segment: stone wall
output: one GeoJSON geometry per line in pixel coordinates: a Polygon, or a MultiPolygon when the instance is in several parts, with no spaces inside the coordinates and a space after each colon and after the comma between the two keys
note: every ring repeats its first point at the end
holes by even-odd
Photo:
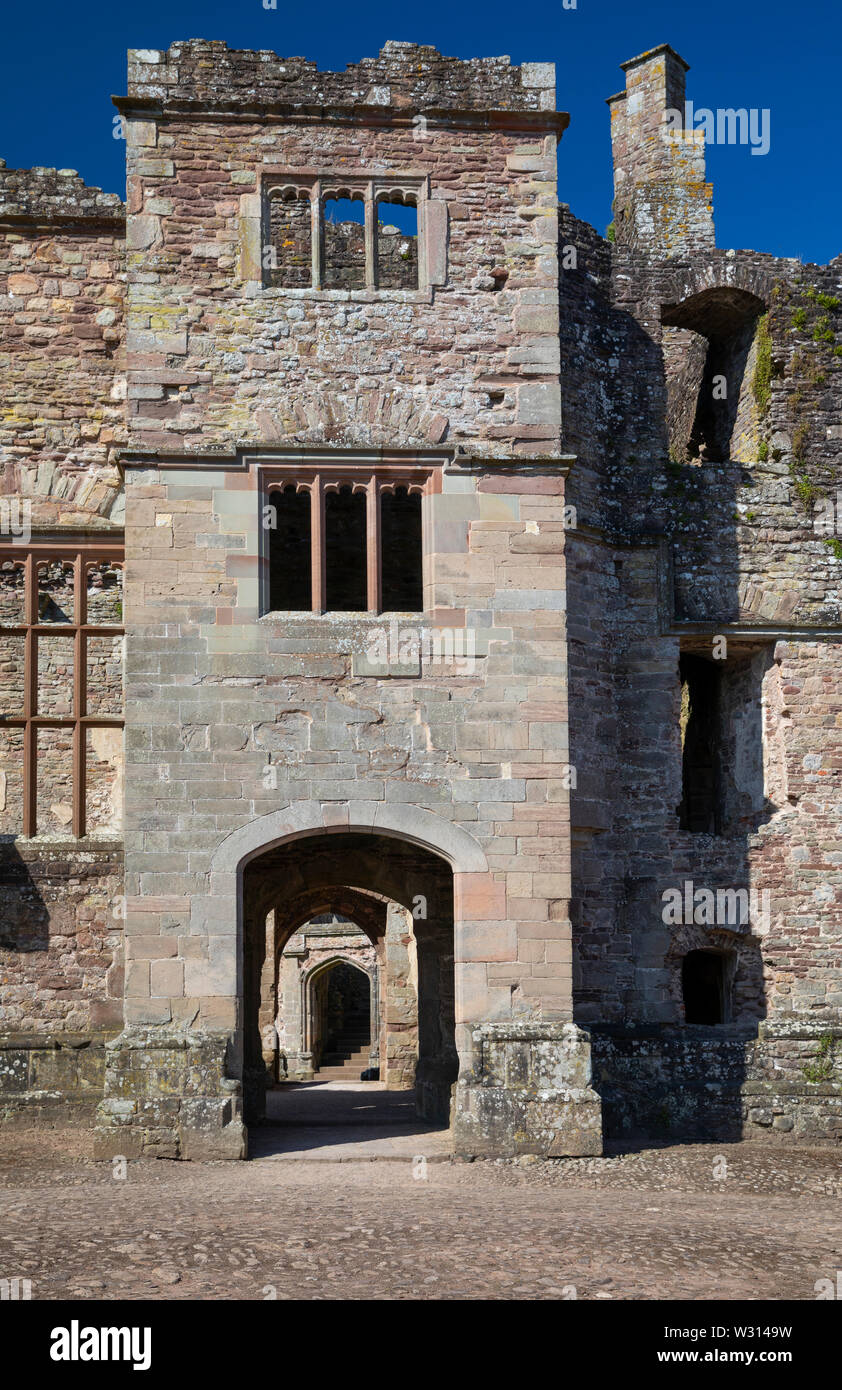
{"type": "Polygon", "coordinates": [[[69,839],[42,838],[35,842],[20,840],[3,843],[0,866],[2,902],[2,1028],[17,1033],[80,1033],[116,1027],[122,1022],[123,973],[122,948],[122,847],[118,841],[83,847],[69,839]]]}
{"type": "MultiPolygon", "coordinates": [[[[381,62],[396,75],[393,97],[379,97],[378,119],[323,118],[304,109],[272,106],[271,65],[262,65],[259,110],[252,90],[255,55],[230,53],[221,45],[194,44],[130,60],[129,96],[119,103],[126,117],[129,201],[129,423],[133,449],[228,451],[238,442],[332,441],[338,445],[427,446],[443,442],[492,457],[552,453],[557,446],[559,401],[556,284],[556,132],[566,122],[552,110],[552,71],[539,64],[511,70],[505,62],[490,67],[511,82],[506,113],[478,120],[458,112],[420,134],[398,96],[415,55],[423,72],[425,51],[386,50],[381,62]],[[372,290],[283,291],[263,288],[260,258],[262,180],[269,172],[311,170],[324,174],[370,170],[419,179],[430,235],[426,284],[411,302],[391,302],[372,290]],[[237,119],[183,107],[208,86],[230,81],[227,91],[237,119]]],[[[477,85],[485,66],[447,60],[460,103],[495,111],[496,88],[477,85]]],[[[352,101],[358,95],[353,76],[318,74],[352,101]]]]}
{"type": "Polygon", "coordinates": [[[687,950],[719,949],[732,961],[732,1016],[751,1032],[722,1045],[722,1105],[709,1116],[711,1134],[752,1132],[817,1138],[839,1098],[833,1069],[822,1089],[796,1076],[792,1092],[765,1105],[761,1093],[783,1064],[768,1038],[791,1038],[803,1065],[840,1022],[842,946],[842,890],[835,849],[840,801],[838,758],[840,564],[832,536],[816,524],[835,499],[840,443],[833,412],[842,390],[839,301],[841,261],[819,268],[752,253],[714,250],[700,140],[693,139],[690,161],[669,172],[676,155],[661,133],[665,108],[682,106],[685,65],[668,50],[657,50],[625,67],[636,118],[626,125],[624,95],[612,102],[617,200],[613,249],[565,213],[560,224],[560,261],[574,245],[577,263],[560,275],[561,313],[572,371],[564,374],[566,430],[578,453],[568,490],[578,524],[567,536],[571,679],[571,757],[578,775],[572,798],[576,1016],[594,1028],[595,1086],[603,1097],[609,1132],[658,1134],[653,1117],[667,1104],[675,1134],[703,1130],[705,1060],[720,1030],[668,1032],[683,1024],[680,964],[687,950]],[[682,778],[680,654],[689,651],[710,659],[721,659],[722,834],[692,834],[678,829],[682,778]],[[769,920],[746,933],[691,918],[670,926],[663,918],[663,892],[687,882],[714,890],[731,885],[768,893],[769,920]],[[727,377],[734,457],[688,461],[678,442],[690,439],[712,345],[727,377]],[[645,1024],[668,1030],[643,1048],[636,1031],[645,1024]],[[750,322],[748,348],[730,349],[750,322]],[[651,1047],[659,1056],[657,1080],[652,1079],[651,1047]]]}
{"type": "Polygon", "coordinates": [[[98,524],[119,519],[119,480],[114,456],[125,438],[123,342],[124,209],[119,197],[86,186],[73,170],[10,170],[0,166],[0,364],[4,385],[4,409],[0,432],[3,466],[2,495],[30,498],[32,525],[98,524]]]}
{"type": "MultiPolygon", "coordinates": [[[[381,967],[393,950],[397,988],[385,995],[381,1052],[401,1072],[414,1049],[405,988],[412,938],[419,948],[419,1097],[441,1119],[460,1063],[452,1118],[460,1152],[594,1152],[608,1138],[764,1135],[775,1141],[839,1140],[842,886],[838,861],[840,680],[842,257],[824,267],[716,247],[702,139],[689,130],[666,136],[664,115],[684,102],[686,63],[666,45],[625,63],[626,90],[610,100],[615,166],[614,245],[557,204],[555,84],[552,65],[446,59],[429,48],[395,43],[341,73],[319,73],[314,63],[197,41],[131,53],[127,98],[128,223],[121,204],[67,171],[0,171],[0,360],[10,404],[0,428],[4,498],[31,499],[33,532],[115,529],[123,512],[117,450],[127,470],[126,1026],[120,1037],[117,845],[64,841],[70,748],[59,730],[39,789],[52,839],[19,841],[19,730],[6,729],[0,796],[11,934],[0,997],[9,1062],[3,1074],[22,1103],[51,1088],[91,1096],[103,1076],[102,1152],[241,1156],[244,1112],[267,1077],[259,1027],[273,1019],[274,953],[315,912],[339,909],[362,921],[381,967]],[[424,616],[272,613],[262,512],[268,480],[300,467],[352,470],[355,481],[395,465],[424,468],[424,616]],[[368,288],[307,288],[309,200],[265,218],[264,192],[284,175],[377,199],[377,180],[418,200],[418,239],[344,224],[368,288]],[[683,830],[682,655],[718,669],[718,834],[683,830]],[[685,1024],[681,961],[702,948],[728,959],[729,1021],[705,1028],[685,1024]],[[748,922],[664,917],[665,893],[753,890],[762,913],[748,922]],[[437,886],[439,914],[410,928],[412,875],[437,886]],[[292,243],[296,287],[264,265],[268,237],[292,243]],[[449,633],[453,657],[435,660],[428,638],[449,633]],[[391,265],[378,283],[367,255],[391,265]]],[[[116,829],[120,754],[109,734],[90,748],[92,828],[116,829]]],[[[44,701],[66,705],[73,665],[58,630],[43,643],[44,701]]],[[[92,658],[97,709],[118,699],[118,650],[105,642],[92,658]]],[[[0,689],[8,714],[20,697],[21,639],[2,639],[0,689]]],[[[2,614],[12,613],[19,588],[14,554],[3,562],[2,614]]],[[[68,603],[61,574],[44,583],[45,613],[68,603]]]]}

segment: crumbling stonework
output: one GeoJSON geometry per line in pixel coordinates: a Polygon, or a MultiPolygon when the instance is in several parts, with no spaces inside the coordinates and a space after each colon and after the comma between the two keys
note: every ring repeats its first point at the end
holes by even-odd
{"type": "Polygon", "coordinates": [[[19,613],[23,536],[3,547],[0,683],[6,726],[0,801],[9,897],[28,944],[4,940],[0,1021],[8,1033],[10,1110],[35,1103],[43,1054],[25,1039],[43,1034],[67,1063],[67,1097],[98,1092],[101,1152],[241,1157],[271,1084],[314,1074],[323,999],[307,974],[351,955],[372,982],[371,1057],[389,1086],[415,1085],[421,1114],[450,1122],[461,1153],[597,1154],[605,1138],[754,1137],[836,1143],[842,1132],[842,882],[838,862],[840,677],[840,269],[716,248],[702,138],[667,129],[666,112],[683,107],[686,63],[666,45],[625,63],[626,90],[610,100],[615,173],[614,245],[558,204],[556,146],[568,118],[556,111],[553,65],[451,58],[399,43],[341,73],[319,73],[314,63],[194,41],[130,53],[128,94],[118,101],[127,139],[127,208],[64,171],[2,171],[0,355],[12,405],[0,427],[6,502],[30,502],[39,612],[19,613]],[[81,748],[72,730],[37,726],[38,716],[77,707],[75,640],[42,629],[83,593],[90,623],[127,629],[123,637],[88,633],[88,713],[125,715],[124,769],[115,728],[90,728],[87,837],[66,829],[81,748]],[[298,507],[297,565],[310,572],[310,598],[290,612],[272,606],[271,499],[285,488],[298,507]],[[398,493],[421,505],[422,559],[399,593],[423,593],[423,611],[383,612],[384,573],[410,561],[382,521],[398,493]],[[26,840],[25,740],[57,744],[39,775],[39,838],[26,840]],[[90,546],[117,533],[125,506],[125,600],[90,546]],[[324,536],[341,495],[363,518],[339,560],[324,536]],[[719,982],[693,1023],[687,971],[700,953],[719,982]],[[72,583],[48,548],[79,534],[90,566],[72,583]],[[327,200],[358,199],[363,220],[323,222],[327,200]],[[316,947],[311,924],[328,913],[355,925],[316,947]],[[388,223],[389,199],[416,208],[417,237],[388,223]],[[751,910],[716,916],[718,896],[744,893],[751,910]],[[66,897],[52,895],[53,840],[61,847],[66,897]],[[355,573],[355,611],[330,610],[355,573]],[[696,912],[696,888],[715,905],[696,912]],[[94,1063],[78,1067],[80,1038],[94,1063]]]}

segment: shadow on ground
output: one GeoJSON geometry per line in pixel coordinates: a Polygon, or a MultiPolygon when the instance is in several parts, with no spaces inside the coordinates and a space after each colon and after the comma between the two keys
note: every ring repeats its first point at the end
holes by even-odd
{"type": "Polygon", "coordinates": [[[282,1084],[267,1092],[265,1122],[249,1128],[249,1158],[304,1159],[339,1162],[363,1159],[409,1160],[422,1157],[435,1162],[451,1154],[450,1130],[422,1121],[415,1112],[415,1091],[387,1091],[382,1083],[313,1082],[282,1084]]]}

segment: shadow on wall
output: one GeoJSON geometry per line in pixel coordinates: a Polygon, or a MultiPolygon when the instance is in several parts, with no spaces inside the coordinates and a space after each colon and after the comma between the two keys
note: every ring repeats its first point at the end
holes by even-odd
{"type": "Polygon", "coordinates": [[[45,952],[49,946],[50,915],[39,886],[31,872],[30,866],[15,842],[15,836],[0,836],[0,953],[10,952],[14,953],[45,952]]]}
{"type": "Polygon", "coordinates": [[[716,625],[733,621],[741,611],[737,496],[744,467],[758,457],[753,393],[762,300],[744,291],[716,287],[654,311],[651,284],[640,290],[641,318],[614,307],[599,248],[584,247],[577,269],[562,277],[562,323],[573,314],[597,326],[587,336],[593,359],[587,364],[572,343],[566,418],[578,420],[577,462],[570,479],[570,502],[608,541],[607,547],[573,531],[567,533],[571,759],[577,775],[571,798],[573,851],[574,1019],[591,1033],[595,1088],[602,1098],[605,1141],[618,1146],[736,1140],[743,1135],[744,1087],[766,1005],[761,948],[769,905],[752,895],[749,837],[787,801],[782,749],[769,735],[779,673],[768,639],[716,642],[716,625]]]}

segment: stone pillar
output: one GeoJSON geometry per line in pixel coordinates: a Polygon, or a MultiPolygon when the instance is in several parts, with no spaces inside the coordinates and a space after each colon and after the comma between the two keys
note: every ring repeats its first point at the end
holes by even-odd
{"type": "Polygon", "coordinates": [[[602,1118],[600,1098],[592,1087],[590,1036],[572,1023],[509,1023],[481,1024],[470,1030],[471,1051],[467,1066],[464,1060],[455,1093],[453,1129],[455,1153],[463,1155],[511,1156],[530,1153],[552,1157],[602,1154],[602,1118]]]}
{"type": "Polygon", "coordinates": [[[277,1006],[277,987],[275,941],[275,913],[272,909],[267,915],[265,937],[265,955],[261,972],[259,1022],[263,1059],[266,1066],[267,1084],[271,1085],[279,1079],[278,1072],[279,1050],[276,1024],[277,1006]]]}
{"type": "Polygon", "coordinates": [[[414,1085],[418,1056],[418,1032],[417,955],[411,913],[395,902],[388,904],[382,966],[382,1013],[380,1075],[388,1090],[410,1089],[414,1085]]]}
{"type": "Polygon", "coordinates": [[[453,1087],[460,1069],[454,1035],[454,954],[452,921],[438,922],[427,920],[417,926],[419,1054],[416,1076],[416,1107],[418,1115],[431,1123],[449,1124],[453,1087]]]}
{"type": "Polygon", "coordinates": [[[302,989],[302,977],[308,954],[307,949],[291,942],[284,950],[279,960],[278,991],[278,1024],[280,1059],[279,1063],[280,1079],[291,1081],[304,1081],[313,1079],[313,1059],[306,1042],[304,1004],[302,989]]]}

